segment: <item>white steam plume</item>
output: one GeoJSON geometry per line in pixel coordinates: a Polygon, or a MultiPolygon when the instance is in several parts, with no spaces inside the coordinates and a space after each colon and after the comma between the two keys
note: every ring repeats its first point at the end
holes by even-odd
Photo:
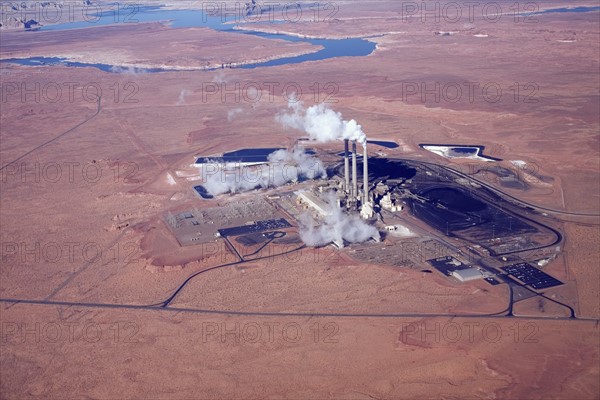
{"type": "Polygon", "coordinates": [[[350,243],[361,243],[373,238],[379,242],[380,236],[378,229],[368,224],[356,214],[347,214],[336,204],[335,194],[329,193],[326,199],[327,205],[327,215],[320,226],[308,212],[304,214],[299,218],[300,226],[300,237],[305,244],[312,247],[316,247],[326,245],[333,242],[340,246],[344,246],[344,241],[350,243]]]}
{"type": "Polygon", "coordinates": [[[279,114],[275,119],[285,127],[291,127],[306,132],[310,138],[319,142],[326,142],[346,139],[355,140],[364,145],[367,139],[360,125],[354,120],[347,121],[342,119],[341,113],[335,111],[330,108],[324,103],[317,104],[305,109],[301,102],[293,102],[289,101],[288,107],[292,112],[279,114]]]}
{"type": "Polygon", "coordinates": [[[217,162],[213,163],[207,163],[203,168],[203,187],[213,196],[228,193],[235,193],[248,191],[258,188],[277,187],[289,182],[296,181],[303,178],[308,179],[322,178],[326,177],[325,169],[321,161],[313,155],[306,153],[302,147],[295,147],[291,152],[283,149],[276,151],[268,155],[268,164],[259,165],[251,167],[247,166],[242,167],[238,164],[232,163],[223,165],[217,162]]]}

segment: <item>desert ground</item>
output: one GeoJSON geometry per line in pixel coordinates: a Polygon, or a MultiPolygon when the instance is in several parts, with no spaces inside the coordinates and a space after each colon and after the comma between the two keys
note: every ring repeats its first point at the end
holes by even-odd
{"type": "MultiPolygon", "coordinates": [[[[499,1],[504,13],[458,20],[407,18],[402,3],[390,1],[336,2],[337,11],[325,10],[315,22],[312,12],[298,22],[236,24],[236,29],[280,33],[313,38],[366,38],[377,45],[372,54],[249,69],[241,65],[317,52],[320,46],[198,27],[180,28],[163,23],[136,23],[53,31],[2,30],[0,58],[60,57],[77,62],[117,65],[125,68],[111,72],[92,67],[1,63],[0,320],[0,399],[45,398],[352,399],[476,398],[483,399],[599,398],[600,239],[599,118],[600,11],[522,15],[510,10],[512,2],[499,1]],[[371,137],[398,142],[399,148],[386,151],[392,156],[470,169],[470,164],[445,159],[419,148],[420,143],[477,144],[528,183],[528,190],[502,188],[506,193],[548,210],[547,221],[563,233],[559,255],[544,268],[566,284],[546,290],[545,295],[574,307],[576,319],[556,303],[535,298],[516,303],[511,317],[504,317],[510,298],[506,285],[492,286],[483,281],[463,283],[417,269],[362,262],[353,257],[352,249],[308,248],[287,256],[274,244],[272,255],[242,264],[210,269],[236,260],[232,250],[221,243],[180,247],[163,220],[165,213],[232,203],[258,195],[253,192],[203,201],[191,190],[195,183],[184,176],[197,155],[212,155],[244,147],[291,147],[302,132],[284,128],[276,120],[294,96],[307,105],[324,102],[348,119],[355,119],[371,137]],[[160,306],[188,277],[198,273],[165,308],[160,306]],[[145,73],[138,68],[167,68],[171,71],[145,73]]],[[[537,9],[598,5],[593,2],[535,2],[537,9]]],[[[493,186],[502,187],[493,174],[477,175],[493,186]]]]}

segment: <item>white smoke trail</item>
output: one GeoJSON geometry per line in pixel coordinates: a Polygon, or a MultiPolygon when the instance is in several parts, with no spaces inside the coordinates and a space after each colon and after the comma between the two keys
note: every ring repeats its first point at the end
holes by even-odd
{"type": "Polygon", "coordinates": [[[353,243],[362,243],[372,238],[378,241],[380,240],[380,234],[376,228],[368,224],[356,214],[347,214],[338,206],[334,194],[330,192],[326,198],[327,206],[327,215],[324,219],[322,224],[318,224],[311,215],[307,213],[302,215],[299,220],[300,224],[300,237],[305,244],[312,247],[324,246],[330,243],[335,243],[340,246],[344,246],[344,242],[353,243]]]}
{"type": "Polygon", "coordinates": [[[286,183],[305,179],[326,178],[325,168],[320,160],[313,155],[306,153],[302,147],[295,147],[291,152],[283,149],[276,151],[268,155],[268,164],[259,165],[250,167],[233,163],[223,164],[216,162],[204,164],[202,173],[204,188],[213,196],[228,193],[238,193],[252,190],[259,188],[277,187],[286,183]]]}
{"type": "Polygon", "coordinates": [[[310,138],[319,142],[326,142],[346,139],[355,140],[364,145],[367,139],[360,125],[353,119],[349,121],[343,120],[341,113],[335,111],[330,108],[324,103],[317,104],[305,109],[301,102],[293,102],[289,101],[288,108],[292,111],[287,113],[283,113],[276,116],[276,120],[281,123],[284,127],[291,127],[306,132],[310,138]]]}

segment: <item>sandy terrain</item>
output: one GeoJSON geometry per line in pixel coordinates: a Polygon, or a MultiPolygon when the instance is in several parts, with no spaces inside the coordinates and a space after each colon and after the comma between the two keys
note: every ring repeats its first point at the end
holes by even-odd
{"type": "Polygon", "coordinates": [[[4,33],[2,58],[24,58],[32,56],[59,57],[78,62],[108,64],[128,68],[208,69],[220,68],[224,64],[233,66],[266,61],[277,58],[294,56],[319,51],[319,47],[301,43],[293,43],[280,40],[271,40],[248,35],[216,31],[206,28],[171,28],[159,23],[139,23],[130,25],[118,24],[103,28],[87,28],[94,32],[101,31],[99,35],[94,35],[84,48],[77,48],[78,37],[67,31],[35,32],[30,33],[33,45],[24,48],[21,43],[21,34],[4,33]],[[153,52],[149,53],[145,47],[148,43],[152,43],[153,52]],[[128,40],[124,42],[123,35],[127,35],[128,40]]]}
{"type": "Polygon", "coordinates": [[[213,309],[236,309],[241,303],[247,311],[275,312],[280,310],[293,312],[362,313],[409,313],[423,311],[429,313],[476,313],[480,314],[499,312],[506,308],[506,288],[502,286],[491,288],[483,282],[479,285],[469,286],[452,283],[440,276],[436,276],[432,279],[423,279],[423,273],[412,270],[402,270],[366,265],[353,265],[343,261],[328,262],[323,250],[315,255],[306,251],[287,257],[274,257],[262,263],[251,263],[247,266],[214,271],[209,280],[199,277],[181,293],[174,304],[183,307],[197,307],[213,309]],[[411,302],[392,301],[410,295],[411,302]],[[247,284],[239,286],[240,274],[247,284]],[[303,276],[311,276],[310,281],[304,281],[303,276]]]}
{"type": "Polygon", "coordinates": [[[5,333],[1,363],[11,367],[2,369],[3,393],[19,393],[18,398],[60,398],[66,393],[83,393],[92,398],[111,398],[129,396],[135,398],[334,398],[357,399],[382,398],[409,399],[429,397],[444,398],[595,398],[598,372],[596,329],[593,323],[577,322],[568,326],[561,322],[446,318],[432,319],[405,318],[385,319],[361,318],[357,319],[280,317],[229,317],[183,313],[84,309],[55,307],[16,305],[3,311],[3,322],[21,324],[34,332],[38,323],[40,334],[5,333]]]}
{"type": "MultiPolygon", "coordinates": [[[[398,32],[376,37],[377,51],[364,58],[343,58],[268,68],[134,74],[106,73],[94,68],[2,65],[0,233],[1,251],[0,298],[66,302],[62,304],[1,303],[0,398],[296,398],[396,399],[427,398],[599,398],[599,351],[598,192],[598,129],[598,12],[539,15],[537,24],[515,23],[511,17],[495,23],[407,23],[399,19],[397,2],[340,2],[339,22],[279,24],[277,30],[319,37],[352,37],[398,32]],[[234,256],[222,247],[180,248],[162,220],[163,213],[205,206],[191,190],[194,183],[176,173],[188,170],[196,154],[213,154],[247,146],[290,146],[301,133],[282,129],[274,117],[285,109],[288,95],[299,88],[306,105],[326,99],[347,118],[355,118],[370,136],[397,141],[401,146],[387,154],[469,168],[469,162],[451,162],[417,147],[419,143],[483,144],[488,155],[503,159],[500,165],[515,170],[514,160],[526,161],[528,169],[519,174],[531,184],[528,190],[505,189],[520,199],[555,210],[590,215],[552,214],[547,219],[565,234],[561,255],[545,269],[568,284],[545,293],[574,307],[580,320],[542,319],[567,316],[564,308],[534,299],[516,303],[514,313],[525,318],[374,317],[240,316],[130,307],[161,303],[191,274],[231,261],[234,256]],[[469,82],[500,87],[504,93],[496,103],[476,90],[472,102],[465,90],[457,101],[420,93],[421,84],[432,86],[469,82]],[[303,333],[300,340],[284,338],[279,328],[291,323],[303,333]],[[81,89],[92,84],[103,90],[99,108],[92,92],[81,89]],[[70,304],[79,302],[128,305],[124,308],[70,304]],[[261,99],[250,102],[249,97],[251,83],[257,87],[261,99]],[[454,340],[452,322],[462,329],[460,339],[454,340]],[[203,91],[207,84],[218,85],[216,94],[203,91]],[[266,324],[278,324],[272,341],[266,324]],[[554,179],[538,183],[530,173],[554,179]],[[22,95],[21,83],[37,90],[22,95]],[[457,31],[451,36],[434,35],[434,31],[457,31]],[[64,89],[54,102],[54,84],[64,89]],[[469,323],[474,321],[474,338],[468,338],[469,323]],[[262,338],[250,336],[259,324],[262,338]],[[75,83],[71,99],[65,83],[75,83]],[[221,97],[222,84],[231,92],[221,97]],[[421,337],[424,328],[435,332],[421,337]],[[524,87],[535,83],[535,92],[524,87]]],[[[508,306],[507,288],[481,282],[460,284],[435,273],[358,263],[345,251],[319,258],[307,249],[296,262],[281,257],[210,271],[192,280],[170,307],[281,313],[404,313],[479,314],[501,312],[508,306]]],[[[281,57],[318,50],[312,46],[200,29],[172,29],[156,24],[93,28],[89,37],[76,32],[3,32],[0,58],[60,55],[91,62],[194,67],[281,57]]],[[[486,181],[501,188],[495,175],[486,174],[486,181]]],[[[205,202],[212,207],[224,200],[205,202]]]]}

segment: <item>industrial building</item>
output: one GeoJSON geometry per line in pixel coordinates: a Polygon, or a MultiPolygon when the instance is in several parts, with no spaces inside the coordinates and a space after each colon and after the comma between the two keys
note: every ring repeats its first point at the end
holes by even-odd
{"type": "MultiPolygon", "coordinates": [[[[286,216],[281,213],[268,201],[259,198],[241,201],[217,207],[190,210],[176,213],[169,212],[164,216],[164,220],[181,246],[188,246],[211,242],[220,237],[224,229],[242,226],[252,229],[256,226],[262,226],[261,221],[281,221],[286,216]]],[[[278,228],[284,225],[277,225],[278,228]]]]}
{"type": "MultiPolygon", "coordinates": [[[[344,142],[344,151],[343,155],[344,161],[343,178],[339,185],[332,181],[315,187],[318,191],[305,190],[294,192],[297,197],[297,203],[312,208],[322,217],[326,217],[331,215],[331,207],[321,197],[318,193],[326,193],[335,192],[337,196],[337,207],[345,208],[348,213],[359,213],[363,219],[371,219],[375,213],[374,204],[371,198],[369,188],[369,171],[367,146],[365,142],[363,145],[363,173],[362,190],[359,188],[357,158],[357,145],[356,141],[352,141],[350,152],[350,141],[346,139],[344,142]]],[[[388,195],[384,202],[386,209],[393,211],[398,211],[402,208],[388,195]]]]}
{"type": "Polygon", "coordinates": [[[327,204],[315,194],[305,190],[293,192],[297,196],[297,200],[299,204],[303,204],[315,210],[319,214],[323,217],[331,216],[331,212],[327,208],[327,204]]]}
{"type": "Polygon", "coordinates": [[[482,279],[484,276],[481,271],[475,268],[466,268],[468,269],[463,269],[452,271],[450,275],[462,282],[474,281],[472,280],[482,279]]]}
{"type": "MultiPolygon", "coordinates": [[[[343,152],[338,149],[325,149],[318,160],[326,173],[305,179],[295,179],[289,184],[269,188],[263,195],[249,201],[243,197],[238,199],[213,198],[201,184],[194,187],[208,208],[181,211],[180,209],[163,217],[181,246],[192,246],[217,240],[227,241],[229,247],[241,243],[249,248],[247,254],[254,254],[250,244],[272,242],[262,233],[277,231],[288,236],[283,240],[291,243],[305,241],[308,246],[336,245],[339,249],[353,244],[348,252],[356,259],[396,266],[421,268],[424,259],[446,277],[453,277],[461,283],[485,279],[489,284],[496,285],[509,279],[537,291],[563,283],[534,268],[520,265],[502,267],[503,273],[470,265],[462,247],[447,246],[443,240],[433,240],[419,229],[413,229],[412,222],[399,212],[404,211],[447,236],[452,236],[468,245],[467,250],[476,255],[507,254],[540,246],[540,240],[549,243],[560,239],[551,229],[496,206],[490,194],[480,190],[483,187],[455,170],[425,162],[374,156],[369,164],[368,144],[373,142],[343,139],[343,152]],[[360,231],[369,235],[358,239],[338,233],[360,231]],[[303,237],[306,232],[320,238],[313,243],[303,237]],[[362,162],[362,176],[359,175],[358,162],[362,162]],[[362,158],[356,144],[362,144],[362,158]],[[310,211],[313,218],[309,219],[306,211],[310,211]],[[236,237],[230,244],[227,237],[236,237]],[[433,248],[424,248],[433,242],[433,248]]],[[[217,168],[238,168],[257,164],[270,164],[265,169],[275,165],[275,157],[269,155],[280,148],[242,149],[211,157],[197,157],[194,167],[206,168],[207,173],[217,168]]],[[[443,150],[453,151],[452,156],[473,155],[477,146],[445,146],[443,150]]],[[[308,154],[315,154],[314,150],[306,151],[308,154]]]]}
{"type": "MultiPolygon", "coordinates": [[[[259,226],[256,221],[279,221],[283,216],[287,215],[297,220],[307,208],[315,211],[316,217],[324,221],[336,212],[335,207],[350,214],[359,214],[365,219],[371,219],[375,213],[373,201],[369,192],[369,171],[367,145],[363,143],[363,180],[359,186],[357,143],[352,141],[352,152],[349,151],[350,141],[344,140],[344,175],[342,180],[332,179],[310,183],[302,189],[291,192],[282,192],[270,199],[266,198],[249,202],[232,203],[224,207],[217,207],[166,215],[165,220],[181,246],[186,246],[213,241],[229,229],[237,229],[241,226],[259,226]]],[[[195,166],[205,166],[209,164],[226,165],[255,165],[269,161],[269,151],[275,151],[280,149],[244,149],[228,153],[220,157],[206,157],[197,159],[195,166]]],[[[213,199],[200,185],[194,188],[203,199],[213,199]]],[[[388,195],[386,202],[390,203],[389,209],[397,209],[388,195]]],[[[334,241],[334,244],[341,248],[346,243],[334,241]]]]}

